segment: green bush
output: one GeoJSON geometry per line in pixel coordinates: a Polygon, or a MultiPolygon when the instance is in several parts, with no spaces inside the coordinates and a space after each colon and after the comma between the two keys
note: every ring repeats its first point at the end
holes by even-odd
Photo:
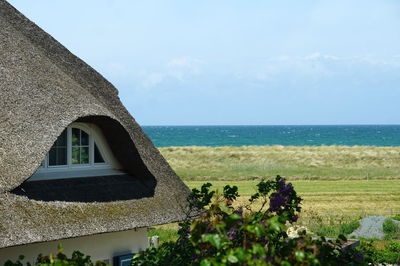
{"type": "Polygon", "coordinates": [[[383,231],[385,236],[383,237],[387,240],[394,239],[400,239],[400,224],[395,222],[391,219],[386,219],[383,224],[383,231]]]}
{"type": "Polygon", "coordinates": [[[400,214],[398,214],[393,217],[391,218],[394,220],[400,221],[400,214]]]}
{"type": "Polygon", "coordinates": [[[359,221],[353,221],[351,222],[334,225],[321,225],[317,227],[313,228],[313,232],[317,235],[319,236],[334,237],[341,234],[346,235],[346,236],[350,234],[357,229],[360,225],[359,221]]]}
{"type": "Polygon", "coordinates": [[[373,241],[363,241],[362,240],[360,249],[362,250],[365,256],[369,257],[369,258],[373,265],[384,264],[390,263],[391,264],[396,264],[396,265],[400,263],[400,242],[397,242],[391,241],[386,244],[383,249],[379,249],[375,247],[374,243],[377,243],[373,241]]]}
{"type": "Polygon", "coordinates": [[[304,233],[295,238],[289,238],[286,232],[288,225],[297,221],[299,215],[301,199],[291,185],[286,183],[285,179],[278,176],[275,181],[262,181],[257,186],[257,193],[251,196],[247,205],[235,207],[235,200],[239,196],[237,187],[225,186],[221,194],[210,189],[212,185],[208,183],[203,185],[200,190],[193,189],[189,199],[188,219],[180,224],[179,236],[177,242],[165,242],[158,248],[150,248],[135,256],[132,261],[132,265],[150,266],[155,265],[284,265],[366,265],[370,261],[359,251],[351,248],[343,249],[343,244],[348,240],[342,235],[335,241],[328,241],[324,237],[313,239],[304,233]],[[192,220],[193,213],[197,213],[199,218],[192,220]]]}
{"type": "MultiPolygon", "coordinates": [[[[69,259],[63,252],[63,249],[61,245],[58,245],[58,252],[55,256],[51,254],[47,256],[45,255],[39,254],[35,263],[33,264],[36,266],[94,266],[106,266],[106,264],[102,262],[98,262],[94,263],[91,261],[90,256],[86,256],[82,253],[78,251],[74,251],[69,259]]],[[[8,260],[3,266],[23,266],[24,255],[21,255],[15,262],[8,260]]],[[[31,266],[33,265],[27,261],[26,266],[31,266]]]]}

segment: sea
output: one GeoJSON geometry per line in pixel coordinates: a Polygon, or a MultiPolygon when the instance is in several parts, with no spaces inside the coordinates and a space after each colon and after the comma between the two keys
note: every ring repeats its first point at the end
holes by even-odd
{"type": "Polygon", "coordinates": [[[354,146],[358,145],[363,146],[400,146],[400,125],[285,125],[262,125],[242,126],[142,126],[143,129],[157,147],[184,146],[244,146],[253,145],[260,146],[264,145],[303,146],[341,145],[354,146]]]}

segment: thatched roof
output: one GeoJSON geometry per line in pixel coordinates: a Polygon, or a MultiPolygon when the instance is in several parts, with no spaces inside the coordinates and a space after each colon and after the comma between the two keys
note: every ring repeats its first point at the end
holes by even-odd
{"type": "MultiPolygon", "coordinates": [[[[88,65],[74,55],[49,35],[25,17],[4,0],[0,0],[0,217],[0,248],[36,242],[48,241],[114,231],[119,231],[182,220],[184,215],[185,201],[188,190],[167,163],[120,101],[116,88],[88,65]],[[67,196],[48,198],[38,196],[38,186],[24,183],[36,170],[54,142],[64,129],[74,121],[90,122],[96,124],[103,132],[113,152],[123,167],[128,176],[115,177],[106,181],[100,178],[95,182],[106,192],[108,184],[123,192],[128,194],[127,189],[116,184],[122,182],[134,190],[143,190],[140,195],[126,197],[94,198],[83,199],[76,196],[75,200],[82,202],[63,201],[67,196]],[[28,192],[22,193],[29,187],[28,192]]],[[[62,181],[42,184],[43,190],[56,189],[62,181]]],[[[79,184],[80,190],[88,189],[87,184],[79,184]]],[[[77,185],[63,183],[68,187],[77,185]]]]}

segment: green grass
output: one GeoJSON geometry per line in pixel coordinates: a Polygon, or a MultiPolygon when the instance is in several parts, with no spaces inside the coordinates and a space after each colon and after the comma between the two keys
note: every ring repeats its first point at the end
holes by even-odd
{"type": "MultiPolygon", "coordinates": [[[[400,181],[394,180],[369,181],[361,180],[350,180],[346,181],[291,181],[299,195],[303,198],[303,216],[316,216],[321,215],[325,217],[331,217],[331,219],[338,219],[335,217],[347,216],[353,219],[370,215],[381,215],[390,217],[400,212],[400,181]]],[[[244,204],[247,199],[245,199],[256,191],[256,184],[260,181],[248,180],[236,180],[234,181],[210,181],[214,187],[221,191],[223,186],[227,184],[233,185],[237,185],[239,189],[240,199],[244,204]]],[[[199,187],[206,181],[185,181],[189,188],[199,187]]]]}
{"type": "Polygon", "coordinates": [[[374,259],[374,265],[378,265],[380,263],[384,263],[383,265],[391,264],[395,265],[399,265],[400,261],[400,240],[392,240],[388,241],[384,240],[377,241],[377,240],[371,242],[369,241],[362,240],[361,245],[366,252],[374,259]]]}
{"type": "MultiPolygon", "coordinates": [[[[239,186],[239,204],[246,204],[249,196],[255,192],[255,185],[262,179],[274,178],[278,174],[286,178],[293,183],[296,190],[303,199],[303,209],[299,223],[306,226],[316,234],[323,234],[333,237],[339,233],[345,233],[354,228],[360,218],[372,215],[382,215],[386,217],[392,217],[400,213],[400,147],[331,146],[307,147],[283,146],[246,146],[242,147],[176,147],[160,148],[161,152],[176,172],[190,188],[197,187],[208,181],[221,191],[223,186],[227,184],[239,186]]],[[[171,240],[176,238],[177,224],[160,226],[151,234],[159,234],[162,240],[171,240]]]]}
{"type": "Polygon", "coordinates": [[[312,225],[308,224],[308,227],[315,235],[329,237],[336,237],[341,234],[348,236],[346,235],[348,235],[357,229],[360,225],[359,221],[351,221],[351,222],[335,224],[333,225],[326,225],[322,223],[318,225],[310,226],[312,225]]]}
{"type": "Polygon", "coordinates": [[[400,214],[398,214],[392,217],[390,217],[394,220],[400,221],[400,214]]]}
{"type": "Polygon", "coordinates": [[[177,233],[179,228],[177,223],[172,223],[174,224],[169,224],[157,226],[153,228],[154,230],[149,231],[149,234],[147,234],[151,237],[156,235],[159,236],[160,242],[176,241],[178,237],[178,235],[177,233]]]}
{"type": "MultiPolygon", "coordinates": [[[[391,217],[400,212],[400,181],[394,180],[369,181],[361,180],[337,181],[306,181],[292,181],[295,188],[298,193],[303,199],[303,210],[298,224],[308,227],[311,232],[317,235],[324,235],[330,237],[334,237],[340,234],[347,234],[355,228],[359,219],[371,215],[382,215],[387,217],[391,217]]],[[[250,180],[235,180],[231,181],[210,181],[217,190],[222,191],[223,186],[227,184],[238,186],[240,197],[237,201],[241,204],[247,204],[248,197],[256,191],[256,184],[260,181],[250,180]]],[[[159,226],[152,234],[158,234],[162,241],[170,240],[174,240],[177,236],[176,232],[178,228],[176,224],[159,226]]],[[[186,180],[185,182],[190,188],[199,187],[206,181],[196,181],[186,180]]]]}
{"type": "Polygon", "coordinates": [[[386,219],[383,224],[383,231],[385,235],[385,240],[400,239],[400,224],[396,223],[392,220],[390,219],[386,219]]]}
{"type": "Polygon", "coordinates": [[[291,180],[333,180],[400,179],[400,147],[338,146],[252,146],[232,147],[228,146],[222,147],[194,147],[175,147],[159,148],[160,151],[180,177],[187,180],[222,180],[264,178],[274,176],[278,174],[287,177],[291,180]]]}

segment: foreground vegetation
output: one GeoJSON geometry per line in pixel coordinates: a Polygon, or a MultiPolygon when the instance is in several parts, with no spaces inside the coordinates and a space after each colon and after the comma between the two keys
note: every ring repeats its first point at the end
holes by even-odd
{"type": "Polygon", "coordinates": [[[291,180],[381,180],[400,179],[400,147],[341,146],[279,146],[203,147],[194,146],[192,147],[173,147],[159,148],[160,151],[180,177],[186,180],[223,180],[265,178],[278,175],[287,176],[291,180]]]}
{"type": "MultiPolygon", "coordinates": [[[[304,217],[311,216],[316,219],[321,216],[328,223],[340,220],[351,220],[372,215],[380,215],[390,217],[400,213],[400,180],[372,180],[368,181],[364,180],[332,181],[307,181],[302,180],[298,181],[291,181],[296,190],[303,199],[302,205],[303,209],[302,216],[304,217]]],[[[254,193],[254,187],[257,181],[249,180],[234,180],[230,181],[211,181],[220,191],[225,183],[232,183],[238,186],[242,196],[248,196],[254,193]]],[[[191,188],[200,186],[203,182],[185,180],[185,183],[191,188]]],[[[246,200],[244,198],[238,200],[246,200]]]]}
{"type": "MultiPolygon", "coordinates": [[[[345,263],[351,263],[355,265],[363,265],[368,262],[376,264],[381,263],[400,263],[400,240],[371,241],[367,240],[361,240],[361,246],[351,252],[342,253],[342,245],[344,241],[344,236],[356,229],[359,225],[355,216],[342,217],[338,220],[339,216],[334,216],[328,212],[315,215],[312,211],[308,221],[303,216],[298,216],[300,208],[298,195],[292,187],[279,180],[263,182],[255,189],[257,183],[253,181],[237,181],[233,183],[240,186],[241,195],[239,196],[235,187],[229,186],[227,190],[221,181],[216,182],[215,188],[220,192],[215,193],[208,190],[209,185],[200,191],[197,190],[195,199],[215,199],[209,202],[209,214],[193,224],[190,231],[187,222],[180,226],[176,224],[159,226],[149,235],[159,235],[163,243],[160,249],[151,249],[135,259],[134,265],[166,265],[178,263],[200,263],[204,265],[217,264],[221,262],[225,265],[232,265],[248,263],[248,265],[269,263],[268,260],[273,259],[272,264],[285,264],[287,260],[293,265],[329,264],[336,265],[340,259],[345,263]],[[291,240],[285,240],[287,236],[285,232],[288,224],[297,220],[297,224],[306,224],[309,228],[308,235],[301,235],[291,240]],[[278,234],[267,239],[273,239],[279,243],[272,243],[275,251],[261,250],[258,240],[252,243],[255,238],[270,234],[278,234]],[[243,249],[240,245],[236,248],[232,247],[235,238],[230,239],[232,235],[251,234],[244,238],[249,248],[243,249]],[[342,235],[338,241],[327,241],[323,238],[318,240],[310,238],[311,235],[336,237],[342,235]],[[196,242],[194,246],[187,246],[189,234],[193,235],[196,242]],[[234,214],[243,209],[245,214],[241,219],[248,215],[246,220],[241,220],[234,214]],[[239,207],[249,205],[248,197],[252,199],[253,211],[239,207]],[[260,214],[261,207],[270,207],[265,210],[265,217],[260,214]],[[260,215],[265,218],[266,222],[258,221],[260,215]],[[283,194],[282,199],[276,196],[277,192],[283,194]],[[273,257],[267,256],[269,252],[273,252],[273,257]],[[281,245],[282,250],[277,249],[277,245],[281,245]],[[272,200],[276,202],[276,206],[271,204],[272,200]],[[267,221],[275,218],[279,220],[267,221]],[[266,200],[266,194],[270,200],[266,200]],[[260,229],[265,231],[256,232],[260,229]],[[259,259],[254,261],[255,256],[259,259]]],[[[331,192],[343,196],[364,191],[372,193],[370,200],[375,196],[387,192],[398,198],[399,182],[393,181],[294,181],[294,188],[299,191],[302,197],[319,193],[329,199],[331,192]]],[[[47,256],[39,255],[35,265],[94,265],[89,257],[79,252],[75,252],[70,258],[64,255],[61,248],[59,253],[54,256],[47,256]]],[[[385,239],[391,239],[400,237],[400,228],[391,222],[384,221],[385,239]]],[[[22,266],[22,257],[15,262],[9,261],[6,266],[22,266]]],[[[191,188],[199,185],[199,181],[186,181],[191,188]]],[[[350,203],[343,203],[342,208],[352,208],[350,203]]],[[[400,220],[400,215],[394,215],[394,220],[400,220]]],[[[99,262],[95,265],[104,265],[99,262]]],[[[381,206],[385,205],[381,200],[381,206]]]]}
{"type": "MultiPolygon", "coordinates": [[[[348,181],[291,181],[302,200],[302,213],[298,223],[305,226],[312,232],[318,235],[323,235],[329,237],[333,237],[339,234],[348,234],[356,226],[359,219],[372,215],[381,215],[387,217],[392,217],[400,213],[400,181],[394,180],[371,181],[359,180],[352,180],[348,181]]],[[[249,180],[233,181],[213,181],[213,186],[221,191],[226,183],[230,183],[238,186],[241,196],[236,201],[242,204],[246,204],[247,197],[254,193],[257,181],[249,180]]],[[[176,233],[178,228],[176,224],[158,226],[156,231],[150,233],[156,234],[161,236],[161,240],[171,240],[177,237],[176,233]]],[[[191,188],[195,188],[200,186],[205,182],[197,181],[190,181],[186,180],[185,183],[191,188]]]]}
{"type": "MultiPolygon", "coordinates": [[[[358,220],[371,215],[380,215],[394,218],[400,221],[400,181],[396,180],[367,181],[363,180],[331,181],[310,181],[300,180],[291,182],[301,198],[303,198],[302,205],[302,211],[298,224],[307,227],[312,234],[317,235],[323,235],[327,237],[335,237],[341,234],[347,235],[355,230],[359,225],[358,220]]],[[[396,263],[400,263],[400,240],[382,241],[376,239],[371,242],[367,241],[362,241],[362,246],[369,250],[377,263],[385,262],[396,263]]],[[[212,181],[214,187],[221,191],[226,183],[238,185],[241,197],[236,200],[243,204],[247,202],[247,197],[255,192],[255,186],[258,181],[250,180],[233,180],[229,181],[212,181]]],[[[149,234],[160,236],[161,241],[172,241],[176,240],[178,236],[177,232],[179,227],[176,223],[156,227],[156,229],[149,234]]],[[[205,182],[189,180],[184,181],[191,188],[199,187],[205,182]]],[[[395,239],[399,239],[396,235],[395,229],[390,229],[390,223],[385,230],[392,230],[395,239]]]]}
{"type": "Polygon", "coordinates": [[[211,183],[203,185],[200,190],[194,189],[189,199],[191,208],[188,212],[188,219],[181,223],[177,241],[165,242],[158,248],[150,248],[134,257],[132,265],[253,265],[367,265],[372,261],[369,256],[364,256],[361,250],[357,250],[353,248],[344,248],[347,241],[343,235],[339,236],[337,240],[333,241],[328,240],[323,237],[315,239],[308,235],[304,230],[298,231],[296,235],[289,237],[287,231],[289,225],[297,222],[301,208],[301,201],[292,185],[278,176],[276,180],[264,181],[257,184],[257,191],[251,195],[245,205],[234,204],[239,195],[236,186],[224,186],[220,194],[210,189],[211,183]],[[200,213],[200,217],[194,220],[190,220],[192,212],[200,213]]]}

